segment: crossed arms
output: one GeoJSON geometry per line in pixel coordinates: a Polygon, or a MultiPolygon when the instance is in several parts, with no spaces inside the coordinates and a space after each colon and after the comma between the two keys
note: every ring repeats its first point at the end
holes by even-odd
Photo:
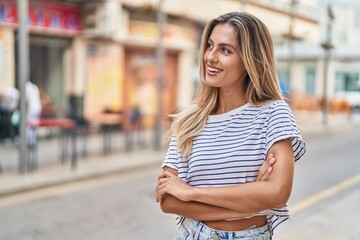
{"type": "Polygon", "coordinates": [[[259,170],[257,180],[254,182],[224,187],[200,188],[190,186],[179,178],[176,170],[165,167],[163,173],[159,176],[156,191],[156,199],[160,204],[163,212],[175,214],[203,221],[212,221],[238,219],[245,218],[253,216],[262,211],[273,208],[282,208],[286,203],[291,193],[294,171],[294,157],[290,138],[276,142],[269,150],[269,154],[266,160],[259,170]],[[275,162],[276,157],[276,165],[272,166],[275,162]]]}

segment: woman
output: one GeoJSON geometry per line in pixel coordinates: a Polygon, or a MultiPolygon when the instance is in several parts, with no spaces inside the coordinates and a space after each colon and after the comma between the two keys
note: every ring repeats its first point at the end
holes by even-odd
{"type": "Polygon", "coordinates": [[[201,82],[193,105],[177,114],[169,131],[170,144],[163,166],[164,172],[159,176],[157,188],[157,200],[164,212],[178,215],[178,228],[175,239],[271,239],[275,227],[290,217],[286,204],[291,192],[294,170],[294,164],[305,152],[305,146],[290,109],[282,98],[277,78],[271,37],[265,25],[258,18],[246,13],[232,12],[211,20],[204,29],[200,55],[201,59],[200,70],[201,82]],[[269,173],[258,172],[261,166],[269,173]],[[272,167],[274,161],[276,157],[276,164],[272,167]]]}

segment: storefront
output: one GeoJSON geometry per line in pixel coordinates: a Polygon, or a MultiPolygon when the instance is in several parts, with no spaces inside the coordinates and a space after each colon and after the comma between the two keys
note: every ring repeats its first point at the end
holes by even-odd
{"type": "MultiPolygon", "coordinates": [[[[153,116],[158,114],[158,97],[162,98],[164,114],[172,113],[191,102],[194,92],[194,74],[195,58],[199,35],[199,29],[192,21],[170,16],[164,26],[163,44],[165,50],[163,88],[159,90],[157,65],[158,27],[154,12],[139,13],[137,9],[131,9],[123,8],[114,19],[126,19],[120,24],[115,24],[117,31],[114,35],[100,34],[90,35],[82,25],[84,5],[71,4],[67,2],[36,0],[29,0],[29,58],[30,62],[29,79],[37,85],[47,98],[48,103],[65,108],[75,106],[76,116],[82,117],[91,122],[93,116],[106,112],[121,113],[128,113],[135,105],[139,105],[144,115],[153,116]],[[138,95],[145,96],[141,100],[136,100],[138,95]],[[112,38],[120,32],[121,38],[112,38]]],[[[17,86],[16,80],[17,76],[17,26],[18,18],[16,8],[17,0],[0,0],[0,66],[1,86],[17,86]]],[[[153,126],[154,117],[150,117],[146,122],[148,126],[153,126]]],[[[107,5],[98,4],[100,8],[107,5]]],[[[105,12],[107,16],[113,16],[109,13],[105,12]]],[[[104,7],[108,10],[113,7],[104,7]]]]}
{"type": "Polygon", "coordinates": [[[176,105],[178,80],[178,52],[167,52],[165,56],[166,68],[165,66],[161,94],[159,89],[156,53],[155,49],[143,49],[127,47],[125,53],[125,92],[124,101],[127,108],[130,109],[139,108],[143,116],[144,125],[150,127],[154,126],[156,117],[158,113],[158,106],[159,98],[162,97],[162,110],[164,115],[167,114],[174,113],[176,105]]]}
{"type": "Polygon", "coordinates": [[[87,121],[92,122],[101,122],[98,117],[105,113],[119,113],[124,111],[124,104],[123,100],[124,92],[123,63],[122,59],[123,53],[121,46],[118,44],[113,42],[99,41],[86,41],[85,53],[86,57],[85,66],[86,71],[85,76],[84,109],[84,114],[87,121]]]}
{"type": "Polygon", "coordinates": [[[164,33],[162,43],[165,50],[162,82],[159,84],[158,61],[157,51],[158,43],[158,22],[138,20],[135,15],[129,22],[129,34],[127,44],[125,44],[125,102],[128,108],[132,108],[138,105],[145,118],[145,124],[149,126],[153,126],[159,109],[158,103],[161,96],[163,116],[176,112],[181,105],[183,100],[188,105],[186,101],[191,100],[194,88],[193,81],[193,70],[195,62],[195,50],[197,46],[198,30],[192,22],[181,21],[181,23],[173,19],[169,15],[167,21],[164,25],[164,33]]]}
{"type": "Polygon", "coordinates": [[[159,98],[162,97],[162,115],[173,113],[178,109],[181,101],[188,101],[184,105],[191,101],[194,87],[193,77],[194,59],[198,35],[198,30],[190,21],[186,27],[168,21],[164,27],[163,46],[165,50],[162,87],[159,86],[158,57],[157,53],[159,29],[153,12],[143,12],[139,13],[137,9],[123,9],[122,17],[127,18],[121,30],[127,33],[120,39],[95,38],[86,40],[86,84],[84,98],[84,109],[85,117],[88,121],[99,122],[100,116],[118,113],[123,116],[129,115],[133,108],[139,108],[142,116],[144,127],[154,127],[159,110],[159,98]]]}
{"type": "Polygon", "coordinates": [[[40,91],[44,96],[48,96],[47,100],[43,97],[43,104],[46,105],[50,104],[56,106],[66,106],[67,102],[65,91],[65,71],[69,71],[64,63],[65,59],[64,57],[65,53],[70,48],[72,39],[70,38],[64,38],[44,36],[31,34],[29,39],[30,41],[30,50],[29,54],[30,60],[29,77],[30,81],[34,83],[39,87],[40,91]]]}
{"type": "MultiPolygon", "coordinates": [[[[65,56],[72,50],[71,46],[74,38],[80,33],[81,27],[81,9],[76,5],[49,1],[35,0],[29,0],[29,8],[28,12],[29,22],[29,80],[36,84],[39,88],[43,96],[48,96],[47,100],[49,104],[57,106],[66,107],[68,103],[66,90],[69,83],[73,79],[67,79],[68,74],[72,69],[68,69],[70,58],[65,56]]],[[[0,86],[12,86],[18,87],[17,78],[17,49],[18,43],[17,26],[18,20],[16,0],[0,0],[0,52],[2,52],[0,59],[0,72],[1,82],[0,86]]]]}

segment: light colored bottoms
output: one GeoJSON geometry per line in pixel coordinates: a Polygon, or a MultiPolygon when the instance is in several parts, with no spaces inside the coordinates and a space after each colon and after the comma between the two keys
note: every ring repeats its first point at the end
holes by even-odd
{"type": "Polygon", "coordinates": [[[207,226],[201,221],[195,220],[189,218],[185,218],[180,224],[176,233],[175,240],[235,240],[239,239],[244,240],[271,240],[271,234],[268,225],[256,228],[251,228],[240,231],[222,231],[213,229],[207,226]]]}

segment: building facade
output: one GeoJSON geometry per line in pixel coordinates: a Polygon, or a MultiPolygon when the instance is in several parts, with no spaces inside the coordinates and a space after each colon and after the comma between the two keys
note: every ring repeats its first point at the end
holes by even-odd
{"type": "MultiPolygon", "coordinates": [[[[29,64],[28,79],[33,82],[39,87],[41,92],[51,97],[52,104],[59,106],[65,106],[67,100],[65,95],[72,83],[69,74],[72,70],[71,65],[72,57],[74,54],[74,44],[79,37],[82,30],[82,12],[80,6],[66,3],[46,1],[29,1],[28,20],[29,18],[29,64]]],[[[19,87],[17,82],[18,70],[18,30],[17,0],[0,0],[0,87],[19,87]]]]}
{"type": "Polygon", "coordinates": [[[308,98],[310,104],[317,102],[320,104],[311,105],[318,109],[321,106],[325,95],[329,106],[344,101],[353,108],[360,107],[360,86],[359,69],[360,65],[359,22],[360,0],[337,1],[319,0],[316,10],[319,24],[318,27],[319,37],[318,41],[303,41],[299,39],[294,40],[292,49],[285,46],[278,46],[276,53],[278,61],[280,82],[289,79],[293,79],[292,90],[297,97],[308,98]],[[330,47],[327,52],[326,47],[330,47]]]}
{"type": "MultiPolygon", "coordinates": [[[[254,1],[246,0],[199,0],[195,1],[185,0],[117,0],[97,1],[69,0],[65,1],[47,0],[29,0],[30,71],[29,79],[38,85],[51,99],[51,104],[67,109],[71,108],[73,117],[85,119],[96,124],[103,113],[126,113],[136,106],[140,106],[143,113],[147,116],[146,126],[153,126],[159,109],[164,113],[172,113],[192,102],[198,77],[198,52],[201,33],[208,20],[226,12],[235,11],[246,11],[260,18],[268,27],[273,36],[279,63],[280,80],[287,82],[295,91],[314,91],[311,84],[318,84],[318,59],[312,57],[304,61],[304,66],[308,66],[305,73],[299,74],[298,59],[294,42],[318,44],[321,40],[316,16],[316,4],[309,0],[296,1],[290,0],[279,0],[275,1],[265,0],[254,1]],[[160,3],[166,20],[159,19],[158,10],[160,3]],[[159,23],[163,28],[163,36],[159,37],[159,23]],[[164,63],[162,74],[159,74],[159,63],[164,63]],[[289,74],[289,58],[294,70],[289,74]],[[297,78],[289,82],[289,75],[297,78]],[[164,61],[159,62],[161,53],[164,61]],[[312,82],[306,78],[316,79],[312,82]],[[159,107],[159,97],[162,105],[159,107]]],[[[16,0],[0,0],[0,88],[8,86],[17,86],[17,25],[16,0]]]]}
{"type": "Polygon", "coordinates": [[[333,10],[334,16],[332,36],[334,47],[331,58],[329,70],[330,71],[329,76],[330,75],[329,81],[331,81],[330,92],[333,94],[334,98],[345,99],[353,106],[360,109],[360,0],[352,0],[342,1],[336,0],[338,1],[326,1],[331,4],[333,10]]]}

